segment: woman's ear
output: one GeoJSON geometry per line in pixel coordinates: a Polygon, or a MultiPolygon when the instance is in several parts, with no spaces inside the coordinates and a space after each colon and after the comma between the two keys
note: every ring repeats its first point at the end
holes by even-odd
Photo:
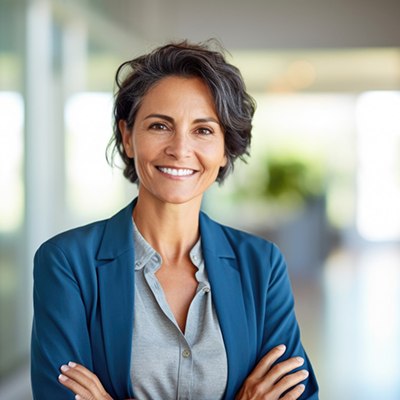
{"type": "Polygon", "coordinates": [[[221,168],[225,167],[228,163],[228,156],[225,154],[222,160],[220,167],[221,168]]]}
{"type": "Polygon", "coordinates": [[[126,121],[121,119],[118,123],[118,126],[121,133],[122,139],[122,141],[126,155],[130,158],[134,158],[134,150],[133,145],[132,130],[128,128],[126,121]]]}

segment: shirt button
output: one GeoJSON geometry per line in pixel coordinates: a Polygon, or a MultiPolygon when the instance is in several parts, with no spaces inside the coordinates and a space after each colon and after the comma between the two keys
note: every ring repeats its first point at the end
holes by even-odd
{"type": "Polygon", "coordinates": [[[189,358],[191,354],[191,353],[188,349],[184,349],[186,350],[183,350],[182,355],[184,358],[189,358]]]}
{"type": "Polygon", "coordinates": [[[205,293],[209,293],[210,292],[210,288],[206,286],[206,287],[203,288],[203,292],[205,293]]]}

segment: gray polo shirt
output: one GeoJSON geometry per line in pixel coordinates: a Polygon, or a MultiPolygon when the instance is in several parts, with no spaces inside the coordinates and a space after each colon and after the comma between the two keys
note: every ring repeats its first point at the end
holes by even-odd
{"type": "Polygon", "coordinates": [[[190,258],[198,270],[195,275],[199,285],[189,308],[184,335],[181,331],[167,302],[162,288],[155,274],[162,264],[161,257],[142,236],[134,224],[135,268],[135,287],[134,332],[132,344],[131,371],[130,373],[136,400],[168,400],[172,399],[187,400],[214,400],[222,398],[227,382],[227,362],[226,353],[217,315],[212,300],[212,294],[202,255],[200,238],[190,253],[190,258]]]}

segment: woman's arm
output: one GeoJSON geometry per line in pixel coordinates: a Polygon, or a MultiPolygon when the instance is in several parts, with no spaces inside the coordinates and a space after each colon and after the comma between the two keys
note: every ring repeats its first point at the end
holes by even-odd
{"type": "MultiPolygon", "coordinates": [[[[68,365],[62,365],[60,369],[61,373],[58,378],[60,383],[63,385],[76,395],[74,400],[113,400],[111,396],[106,391],[97,376],[88,369],[83,366],[73,362],[69,362],[68,365]]],[[[133,399],[126,399],[129,400],[135,400],[133,399]]]]}
{"type": "Polygon", "coordinates": [[[83,366],[70,361],[67,365],[62,365],[60,369],[61,373],[58,377],[60,383],[73,392],[76,400],[112,400],[112,398],[105,390],[97,376],[83,366]]]}
{"type": "MultiPolygon", "coordinates": [[[[301,342],[299,326],[295,315],[294,300],[291,286],[285,261],[279,249],[275,246],[272,247],[270,258],[270,264],[272,269],[267,292],[265,299],[265,307],[262,311],[263,324],[261,333],[263,337],[259,354],[261,358],[280,343],[282,343],[287,347],[283,358],[301,357],[305,362],[300,367],[308,372],[308,376],[304,382],[305,388],[300,397],[301,400],[318,400],[318,387],[315,375],[301,342]]],[[[299,371],[299,364],[293,372],[299,371]]]]}
{"type": "MultiPolygon", "coordinates": [[[[308,374],[306,370],[302,370],[292,374],[292,371],[302,365],[304,360],[300,358],[291,358],[285,361],[278,363],[275,362],[285,353],[285,346],[281,345],[271,350],[258,364],[246,380],[236,397],[236,400],[276,400],[280,399],[287,400],[297,400],[304,391],[305,387],[299,383],[307,378],[308,374]],[[281,397],[285,392],[285,396],[281,397]]],[[[67,365],[62,365],[60,369],[61,373],[58,378],[59,382],[74,393],[76,400],[112,400],[112,398],[105,390],[98,377],[89,370],[83,366],[70,361],[67,365]]]]}
{"type": "Polygon", "coordinates": [[[276,362],[284,353],[287,348],[283,345],[279,345],[266,354],[260,361],[245,381],[235,399],[238,400],[276,400],[280,399],[287,400],[295,400],[299,398],[305,390],[305,386],[299,383],[306,379],[308,375],[308,371],[302,370],[293,373],[293,370],[303,365],[304,361],[301,357],[294,357],[284,361],[277,363],[276,362]],[[285,393],[284,397],[281,396],[285,393]]]}
{"type": "Polygon", "coordinates": [[[31,374],[33,398],[38,400],[73,399],[74,397],[57,379],[59,366],[69,359],[74,359],[84,363],[87,367],[92,369],[91,345],[87,328],[87,323],[85,307],[81,295],[79,286],[66,256],[59,247],[47,241],[37,252],[34,261],[34,314],[31,349],[31,374]]]}

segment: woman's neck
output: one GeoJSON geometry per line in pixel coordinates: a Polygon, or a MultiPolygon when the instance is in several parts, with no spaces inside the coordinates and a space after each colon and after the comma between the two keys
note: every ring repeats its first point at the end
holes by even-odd
{"type": "Polygon", "coordinates": [[[145,198],[139,194],[138,200],[133,212],[133,217],[136,225],[141,234],[149,243],[163,258],[176,260],[186,257],[199,238],[199,216],[201,199],[196,199],[190,202],[182,204],[172,204],[145,198]]]}

